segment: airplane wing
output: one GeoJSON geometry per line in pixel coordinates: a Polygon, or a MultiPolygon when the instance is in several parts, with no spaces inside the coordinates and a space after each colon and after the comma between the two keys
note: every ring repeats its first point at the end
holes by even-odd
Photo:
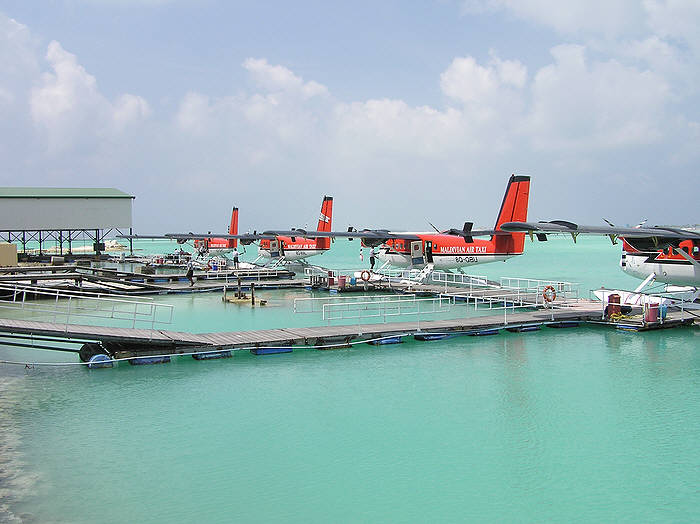
{"type": "Polygon", "coordinates": [[[161,235],[140,235],[136,234],[130,235],[117,235],[117,238],[132,239],[136,240],[141,239],[175,240],[179,243],[183,243],[189,240],[203,240],[211,238],[232,239],[238,239],[244,244],[249,244],[255,241],[263,239],[274,239],[276,235],[253,233],[249,233],[233,235],[226,233],[219,234],[207,233],[193,233],[168,233],[161,235]]]}
{"type": "Polygon", "coordinates": [[[501,225],[501,229],[510,232],[524,232],[536,235],[539,240],[546,240],[546,234],[571,234],[574,239],[580,234],[608,235],[615,244],[617,237],[632,238],[647,238],[656,239],[657,243],[661,244],[676,240],[695,239],[700,240],[700,233],[693,231],[676,228],[659,226],[649,227],[638,227],[596,226],[581,225],[571,222],[560,220],[555,221],[525,222],[508,222],[501,225]]]}
{"type": "Polygon", "coordinates": [[[217,238],[231,240],[235,239],[242,240],[247,240],[254,241],[262,239],[274,239],[276,235],[269,234],[264,232],[260,233],[255,232],[253,233],[236,234],[220,233],[167,233],[163,236],[168,239],[183,240],[202,240],[212,238],[217,238]]]}
{"type": "MultiPolygon", "coordinates": [[[[297,237],[304,238],[346,238],[350,239],[361,238],[367,246],[378,246],[390,239],[398,239],[416,241],[421,239],[420,234],[409,232],[396,232],[385,229],[365,229],[359,230],[351,227],[346,231],[327,231],[307,230],[299,228],[293,228],[289,230],[266,230],[261,233],[249,233],[234,235],[223,233],[167,233],[163,235],[117,235],[118,238],[131,239],[152,239],[175,240],[182,244],[189,240],[203,240],[208,238],[237,239],[246,244],[262,239],[274,240],[277,236],[287,236],[293,239],[297,237]]],[[[459,236],[464,238],[466,242],[471,242],[474,236],[508,235],[510,232],[499,230],[472,230],[472,222],[466,222],[461,230],[454,228],[438,233],[427,233],[459,236]]]]}
{"type": "Polygon", "coordinates": [[[348,231],[330,231],[326,232],[320,231],[309,231],[302,229],[280,230],[270,230],[264,231],[264,234],[271,234],[277,236],[288,236],[295,240],[296,237],[307,238],[347,238],[351,240],[355,238],[361,238],[367,246],[378,246],[390,239],[421,240],[419,236],[413,233],[401,233],[391,232],[387,230],[371,230],[367,229],[363,230],[355,230],[350,227],[348,231]]]}
{"type": "MultiPolygon", "coordinates": [[[[264,234],[269,234],[283,236],[310,238],[347,238],[351,240],[355,238],[361,238],[367,246],[380,245],[390,239],[399,239],[403,240],[416,241],[421,239],[420,234],[411,232],[401,232],[391,231],[387,229],[365,229],[359,230],[349,226],[348,231],[331,231],[327,232],[319,231],[310,231],[298,228],[294,228],[290,230],[270,230],[264,231],[264,234]]],[[[509,232],[490,230],[472,230],[472,223],[467,222],[462,229],[451,229],[437,233],[430,232],[425,234],[439,234],[459,236],[463,237],[466,242],[471,242],[473,236],[509,235],[509,232]]]]}

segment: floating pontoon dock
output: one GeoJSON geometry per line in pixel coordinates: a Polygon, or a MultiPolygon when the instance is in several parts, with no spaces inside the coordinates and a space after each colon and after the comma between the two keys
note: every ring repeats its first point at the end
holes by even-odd
{"type": "MultiPolygon", "coordinates": [[[[214,333],[192,333],[154,329],[119,328],[6,319],[0,319],[0,337],[8,337],[18,341],[10,344],[31,347],[36,342],[56,342],[82,344],[81,348],[61,350],[79,352],[85,362],[99,353],[117,359],[200,353],[230,350],[250,350],[255,353],[290,352],[296,347],[314,347],[321,349],[343,346],[355,341],[367,341],[412,335],[421,340],[460,335],[492,335],[502,330],[517,331],[531,331],[543,327],[574,327],[582,323],[615,325],[602,320],[600,303],[592,301],[580,301],[576,306],[563,309],[539,310],[444,320],[429,320],[368,324],[290,328],[214,333]]],[[[623,325],[624,329],[648,330],[690,325],[695,320],[686,311],[669,311],[666,320],[652,324],[628,321],[623,325]]],[[[41,343],[37,348],[50,349],[41,343]]]]}
{"type": "Polygon", "coordinates": [[[71,265],[48,266],[25,266],[6,268],[0,268],[0,286],[4,292],[9,287],[36,286],[40,285],[45,288],[68,290],[76,292],[85,291],[117,294],[122,295],[141,295],[202,292],[207,291],[222,291],[225,286],[231,287],[240,278],[246,290],[253,282],[256,288],[300,288],[306,285],[307,279],[295,278],[295,274],[287,270],[275,268],[231,269],[212,271],[195,271],[194,276],[195,284],[191,287],[185,273],[177,272],[147,274],[107,268],[71,265]]]}

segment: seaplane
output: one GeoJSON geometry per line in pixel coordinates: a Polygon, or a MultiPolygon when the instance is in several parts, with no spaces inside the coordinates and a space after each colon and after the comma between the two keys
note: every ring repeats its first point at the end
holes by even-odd
{"type": "MultiPolygon", "coordinates": [[[[628,274],[643,281],[633,292],[614,291],[622,296],[623,302],[629,304],[643,300],[641,293],[647,287],[655,283],[665,284],[665,293],[672,294],[686,301],[693,302],[700,297],[700,233],[686,229],[662,226],[645,227],[642,223],[635,227],[618,227],[606,220],[608,226],[588,226],[562,220],[536,222],[514,221],[503,223],[501,228],[507,231],[524,233],[536,238],[540,241],[547,241],[547,234],[569,234],[575,243],[579,234],[606,235],[614,245],[622,239],[621,269],[628,274]]],[[[599,298],[606,299],[610,293],[601,291],[599,298]]]]}
{"type": "Polygon", "coordinates": [[[322,235],[318,237],[310,235],[303,229],[294,229],[287,231],[268,231],[238,234],[238,208],[234,207],[228,233],[224,234],[200,233],[167,233],[163,235],[133,235],[124,237],[138,239],[168,239],[183,243],[193,240],[200,252],[205,253],[213,249],[222,251],[236,249],[239,241],[244,247],[253,243],[258,243],[258,257],[253,263],[261,259],[268,259],[275,264],[283,264],[289,262],[303,262],[306,258],[324,253],[330,249],[331,238],[328,234],[332,227],[333,196],[324,196],[322,201],[321,210],[316,231],[310,232],[322,235]]]}
{"type": "Polygon", "coordinates": [[[312,231],[299,228],[288,230],[266,230],[261,233],[255,232],[242,235],[224,234],[166,233],[164,237],[184,242],[190,240],[217,239],[221,244],[237,238],[244,245],[259,241],[259,255],[272,260],[297,261],[328,251],[332,238],[359,238],[365,247],[379,248],[378,259],[386,265],[430,271],[434,269],[445,270],[462,268],[479,264],[501,261],[523,254],[526,233],[505,231],[501,227],[503,223],[527,220],[530,185],[530,176],[514,174],[509,178],[494,229],[475,230],[472,222],[465,222],[461,229],[454,228],[442,231],[426,232],[398,232],[385,229],[368,229],[358,230],[351,227],[346,231],[332,231],[332,197],[324,197],[317,229],[312,231]],[[490,237],[482,240],[476,237],[490,237]]]}
{"type": "Polygon", "coordinates": [[[473,230],[473,222],[465,222],[462,228],[431,232],[396,232],[383,229],[366,229],[360,230],[350,227],[347,232],[293,230],[273,233],[321,238],[326,237],[332,238],[341,237],[350,239],[359,238],[365,247],[379,248],[377,258],[386,265],[416,269],[458,269],[473,265],[506,260],[523,253],[525,233],[513,233],[502,230],[501,225],[507,222],[527,220],[527,215],[530,184],[530,177],[523,175],[512,175],[509,179],[494,229],[485,230],[473,230]],[[474,238],[488,235],[489,239],[474,238]]]}
{"type": "MultiPolygon", "coordinates": [[[[262,234],[272,234],[275,238],[261,238],[259,242],[258,254],[259,258],[266,258],[278,263],[303,261],[309,257],[325,253],[330,249],[331,238],[320,236],[310,236],[302,229],[295,229],[288,232],[277,233],[273,231],[267,231],[262,234]]],[[[324,195],[317,227],[317,233],[329,233],[332,228],[333,197],[324,195]]]]}
{"type": "Polygon", "coordinates": [[[198,238],[194,239],[194,246],[199,250],[203,250],[204,252],[217,251],[229,251],[237,249],[239,239],[238,230],[238,219],[239,211],[237,207],[233,207],[232,211],[230,224],[228,230],[229,238],[212,237],[198,238]]]}

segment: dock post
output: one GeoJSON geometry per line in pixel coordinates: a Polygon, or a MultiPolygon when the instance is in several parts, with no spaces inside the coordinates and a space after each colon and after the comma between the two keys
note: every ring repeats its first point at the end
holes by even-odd
{"type": "Polygon", "coordinates": [[[241,279],[239,275],[237,278],[238,291],[237,289],[237,298],[239,298],[239,300],[242,296],[241,281],[241,279]]]}
{"type": "Polygon", "coordinates": [[[255,301],[254,290],[255,290],[254,286],[254,282],[251,282],[251,305],[253,306],[255,305],[255,301]]]}

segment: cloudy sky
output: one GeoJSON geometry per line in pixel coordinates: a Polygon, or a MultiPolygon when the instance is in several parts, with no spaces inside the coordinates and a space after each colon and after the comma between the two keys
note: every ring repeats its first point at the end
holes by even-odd
{"type": "Polygon", "coordinates": [[[138,233],[225,229],[233,204],[241,209],[241,229],[314,225],[323,194],[335,196],[336,229],[347,225],[425,230],[427,218],[440,227],[459,227],[467,218],[482,226],[493,223],[507,178],[512,172],[532,175],[531,219],[565,218],[598,225],[603,217],[624,224],[648,217],[651,223],[699,223],[697,199],[700,192],[700,3],[696,0],[457,0],[326,2],[322,1],[110,0],[0,0],[0,185],[116,187],[135,195],[134,218],[138,233]]]}

